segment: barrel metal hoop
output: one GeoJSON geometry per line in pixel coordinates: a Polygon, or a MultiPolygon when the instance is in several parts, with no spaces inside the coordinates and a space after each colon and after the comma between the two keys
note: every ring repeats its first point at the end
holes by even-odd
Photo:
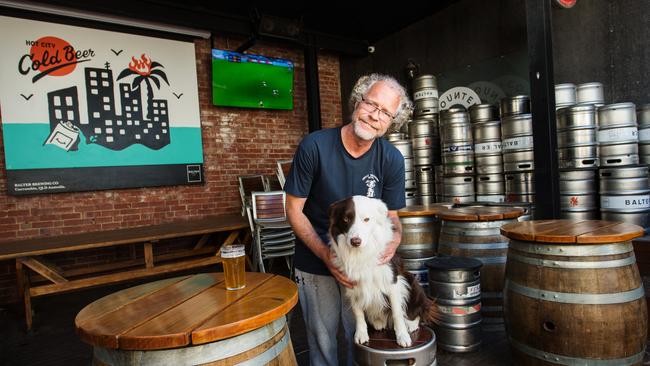
{"type": "Polygon", "coordinates": [[[506,224],[516,222],[516,219],[499,220],[489,221],[462,221],[462,222],[442,219],[442,227],[456,228],[463,229],[486,229],[495,228],[499,229],[502,226],[506,224]]]}
{"type": "Polygon", "coordinates": [[[536,299],[554,302],[576,304],[584,304],[597,305],[625,303],[634,301],[644,297],[645,293],[643,285],[633,290],[616,293],[590,294],[578,293],[571,293],[547,291],[520,285],[506,278],[505,285],[506,291],[510,290],[521,295],[536,299]]]}
{"type": "Polygon", "coordinates": [[[545,259],[527,257],[512,253],[508,253],[508,258],[524,263],[539,266],[554,268],[579,269],[589,269],[612,268],[622,267],[635,264],[636,260],[634,254],[626,258],[604,261],[586,261],[582,262],[549,260],[545,259]]]}
{"type": "Polygon", "coordinates": [[[410,228],[410,227],[405,230],[403,230],[403,234],[418,233],[431,233],[434,231],[432,227],[411,228],[410,228]]]}
{"type": "Polygon", "coordinates": [[[481,257],[475,256],[474,258],[479,260],[480,261],[485,265],[500,264],[504,264],[508,261],[506,256],[492,257],[481,257]]]}
{"type": "Polygon", "coordinates": [[[431,216],[410,216],[408,217],[401,217],[400,220],[404,224],[430,224],[439,220],[431,216]]]}
{"type": "Polygon", "coordinates": [[[501,236],[499,228],[487,229],[471,229],[451,228],[442,226],[441,235],[458,236],[478,237],[495,236],[501,236]]]}
{"type": "Polygon", "coordinates": [[[520,251],[535,254],[567,256],[589,256],[614,255],[627,253],[633,251],[633,245],[628,241],[623,243],[592,245],[552,245],[540,243],[523,242],[515,240],[510,240],[510,248],[520,251]]]}
{"type": "MultiPolygon", "coordinates": [[[[170,364],[202,364],[224,359],[237,355],[248,349],[259,346],[271,339],[281,331],[286,324],[286,317],[280,317],[270,324],[241,335],[215,342],[182,348],[144,351],[132,351],[94,347],[93,353],[95,358],[106,364],[135,364],[147,366],[170,364]]],[[[290,335],[288,328],[283,337],[272,347],[252,359],[237,365],[255,365],[266,364],[283,351],[288,344],[290,335]]]]}
{"type": "Polygon", "coordinates": [[[507,249],[509,242],[487,243],[460,243],[444,242],[440,242],[438,247],[444,247],[464,249],[507,249]]]}
{"type": "Polygon", "coordinates": [[[580,358],[555,354],[536,349],[513,339],[512,337],[508,337],[511,345],[521,352],[527,355],[544,361],[567,366],[583,365],[604,366],[624,366],[633,365],[642,362],[645,352],[645,350],[629,357],[616,359],[602,359],[580,358]]]}
{"type": "Polygon", "coordinates": [[[404,243],[399,246],[398,247],[397,252],[401,252],[409,250],[430,249],[434,249],[434,244],[432,243],[404,243]]]}

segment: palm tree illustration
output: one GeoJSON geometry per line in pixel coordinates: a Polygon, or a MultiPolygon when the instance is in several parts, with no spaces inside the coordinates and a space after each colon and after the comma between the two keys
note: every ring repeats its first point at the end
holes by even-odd
{"type": "Polygon", "coordinates": [[[117,78],[119,80],[129,76],[135,76],[132,82],[132,86],[133,90],[138,89],[144,80],[147,86],[146,101],[147,99],[147,114],[146,118],[150,120],[153,119],[153,93],[152,82],[156,85],[157,89],[160,89],[160,82],[159,78],[169,85],[165,72],[157,68],[164,68],[164,66],[157,62],[151,60],[146,54],[142,54],[139,60],[132,56],[132,60],[129,64],[127,68],[121,71],[117,78]]]}

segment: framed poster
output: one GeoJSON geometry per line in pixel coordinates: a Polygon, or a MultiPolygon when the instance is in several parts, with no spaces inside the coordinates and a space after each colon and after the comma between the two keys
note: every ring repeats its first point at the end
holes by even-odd
{"type": "Polygon", "coordinates": [[[0,16],[1,47],[0,60],[0,107],[9,194],[15,195],[203,183],[203,159],[194,43],[3,16],[0,16]]]}

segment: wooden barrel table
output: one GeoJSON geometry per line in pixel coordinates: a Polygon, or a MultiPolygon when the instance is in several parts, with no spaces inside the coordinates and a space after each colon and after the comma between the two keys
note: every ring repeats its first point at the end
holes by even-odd
{"type": "Polygon", "coordinates": [[[436,216],[439,211],[451,207],[451,204],[434,204],[430,205],[416,205],[408,206],[398,211],[398,215],[402,226],[402,238],[401,243],[396,252],[403,260],[404,268],[415,276],[418,281],[427,292],[428,288],[428,274],[425,263],[436,255],[440,230],[440,222],[436,216]]]}
{"type": "Polygon", "coordinates": [[[76,330],[81,339],[94,346],[93,365],[233,365],[241,363],[260,365],[297,365],[284,315],[298,302],[297,286],[288,278],[271,274],[246,272],[246,288],[234,291],[225,289],[223,273],[206,273],[167,279],[141,285],[120,291],[93,302],[80,311],[75,320],[76,330]]]}
{"type": "Polygon", "coordinates": [[[515,364],[538,365],[641,365],[646,345],[648,315],[643,287],[636,263],[631,240],[643,235],[643,228],[632,224],[593,220],[541,220],[504,225],[500,232],[511,239],[507,264],[504,305],[506,328],[515,364]]]}
{"type": "Polygon", "coordinates": [[[438,253],[446,255],[475,258],[483,263],[480,279],[481,289],[481,315],[483,320],[482,328],[487,331],[503,331],[503,287],[505,275],[506,257],[509,239],[500,234],[500,229],[503,225],[516,222],[524,212],[523,208],[517,207],[483,206],[472,206],[455,208],[439,211],[438,216],[442,223],[438,249],[438,253]]]}

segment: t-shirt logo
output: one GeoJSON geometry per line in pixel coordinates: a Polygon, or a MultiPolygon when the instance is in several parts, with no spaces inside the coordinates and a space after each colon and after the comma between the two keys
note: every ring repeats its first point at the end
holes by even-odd
{"type": "Polygon", "coordinates": [[[366,195],[367,197],[374,198],[375,196],[375,188],[379,180],[374,174],[369,174],[365,176],[362,179],[368,188],[366,195]]]}

